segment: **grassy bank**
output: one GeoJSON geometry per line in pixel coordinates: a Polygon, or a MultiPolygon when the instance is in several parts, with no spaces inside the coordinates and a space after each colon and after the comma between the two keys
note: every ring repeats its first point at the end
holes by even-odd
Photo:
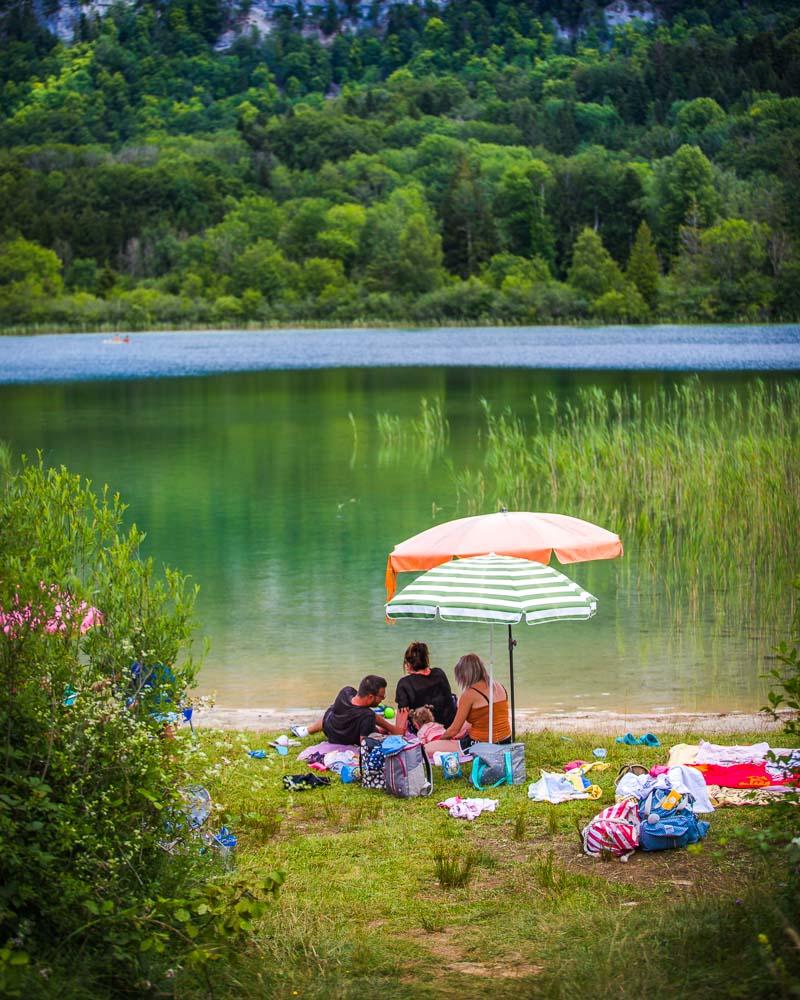
{"type": "MultiPolygon", "coordinates": [[[[266,736],[206,730],[195,738],[197,770],[211,768],[210,793],[221,808],[215,822],[225,822],[238,833],[237,871],[253,878],[279,867],[287,879],[277,904],[254,930],[252,945],[232,964],[215,968],[211,985],[202,983],[190,969],[178,969],[169,989],[177,996],[258,997],[467,997],[484,993],[492,997],[701,996],[794,996],[800,982],[796,877],[791,874],[784,850],[758,846],[758,836],[772,821],[768,810],[753,807],[716,811],[703,848],[636,855],[627,864],[589,859],[581,853],[576,828],[613,799],[613,780],[622,762],[665,762],[667,751],[617,745],[610,737],[545,733],[525,737],[529,779],[572,758],[590,758],[593,746],[606,746],[610,769],[597,776],[604,799],[551,806],[529,802],[524,787],[497,790],[498,810],[471,823],[452,819],[435,804],[446,796],[471,793],[466,779],[443,783],[437,771],[432,799],[404,801],[332,780],[331,787],[294,794],[283,791],[281,775],[306,771],[293,757],[281,758],[268,749],[266,736]],[[447,885],[449,873],[467,868],[466,886],[447,885]],[[251,759],[245,750],[267,747],[266,760],[251,759]]],[[[756,734],[727,734],[725,742],[752,742],[756,734]]],[[[702,734],[686,733],[670,742],[695,741],[702,734]]]]}

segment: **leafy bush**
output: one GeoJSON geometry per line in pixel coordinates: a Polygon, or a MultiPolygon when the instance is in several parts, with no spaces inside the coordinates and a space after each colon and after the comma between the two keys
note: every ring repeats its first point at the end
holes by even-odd
{"type": "Polygon", "coordinates": [[[164,717],[183,700],[197,669],[187,650],[191,639],[194,592],[185,577],[168,569],[157,580],[152,561],[140,558],[141,531],[122,527],[125,508],[117,495],[96,494],[76,475],[23,462],[19,472],[10,472],[6,455],[0,493],[0,720],[3,766],[0,776],[0,994],[22,990],[26,974],[41,985],[41,969],[62,967],[80,952],[84,984],[93,978],[115,995],[158,977],[175,961],[206,962],[228,948],[237,934],[249,934],[252,919],[281,882],[277,874],[252,887],[208,877],[217,874],[213,856],[193,849],[180,788],[186,784],[189,741],[175,738],[164,717]]]}
{"type": "MultiPolygon", "coordinates": [[[[763,710],[777,719],[779,709],[788,709],[793,713],[788,719],[784,719],[784,728],[786,733],[794,737],[800,737],[800,601],[796,601],[791,625],[789,639],[781,642],[776,649],[776,655],[783,667],[772,669],[767,675],[778,688],[768,693],[769,706],[763,710]]],[[[793,585],[800,597],[800,577],[794,581],[793,585]]]]}
{"type": "MultiPolygon", "coordinates": [[[[769,705],[762,710],[776,718],[781,718],[784,724],[784,732],[796,741],[800,735],[800,602],[796,601],[788,640],[782,641],[776,648],[776,656],[783,666],[768,672],[776,688],[768,692],[769,705]],[[780,710],[789,711],[789,716],[778,714],[780,710]]],[[[797,788],[772,808],[773,823],[762,836],[762,842],[768,849],[773,841],[785,846],[794,876],[796,887],[800,884],[800,821],[797,814],[797,807],[800,803],[800,788],[797,788]]],[[[800,577],[792,585],[800,595],[800,577]]]]}

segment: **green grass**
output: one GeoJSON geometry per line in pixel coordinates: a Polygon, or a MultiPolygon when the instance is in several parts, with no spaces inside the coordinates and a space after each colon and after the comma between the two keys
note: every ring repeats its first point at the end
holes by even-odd
{"type": "MultiPolygon", "coordinates": [[[[252,947],[212,974],[214,997],[465,997],[484,992],[491,997],[702,996],[780,997],[799,983],[798,952],[784,928],[799,928],[788,868],[779,852],[761,855],[745,837],[769,821],[763,809],[718,810],[711,818],[711,833],[700,850],[634,856],[628,864],[587,858],[581,853],[576,828],[613,800],[613,780],[623,762],[663,763],[667,751],[617,745],[610,738],[576,733],[567,745],[555,732],[525,736],[529,780],[573,757],[590,759],[593,746],[607,746],[609,769],[593,776],[604,792],[601,802],[581,801],[553,806],[528,801],[525,787],[493,790],[500,807],[471,823],[450,818],[436,803],[443,798],[472,791],[465,778],[444,782],[436,770],[433,798],[407,801],[333,780],[330,787],[299,793],[284,792],[281,776],[306,770],[293,758],[250,759],[244,748],[267,747],[266,736],[201,730],[196,739],[198,769],[211,768],[210,790],[219,807],[214,822],[228,824],[238,834],[237,870],[254,875],[278,867],[287,874],[280,898],[254,936],[252,947]]],[[[178,996],[207,996],[207,988],[188,970],[181,970],[174,985],[178,996]]],[[[726,736],[728,742],[753,742],[754,733],[726,736]]],[[[695,741],[698,735],[686,733],[672,742],[695,741]]]]}

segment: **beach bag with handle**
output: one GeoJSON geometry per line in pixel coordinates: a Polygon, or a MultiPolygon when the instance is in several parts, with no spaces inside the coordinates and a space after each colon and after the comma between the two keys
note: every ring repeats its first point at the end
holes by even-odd
{"type": "Polygon", "coordinates": [[[526,772],[524,752],[524,743],[514,743],[504,745],[478,742],[471,745],[467,751],[473,758],[471,780],[474,787],[479,790],[498,786],[504,784],[514,785],[523,784],[526,780],[526,772]]]}
{"type": "Polygon", "coordinates": [[[430,763],[421,744],[412,743],[399,750],[386,755],[384,763],[384,779],[386,791],[396,797],[405,798],[428,796],[433,792],[433,777],[430,763]]]}
{"type": "Polygon", "coordinates": [[[382,748],[383,736],[370,736],[361,739],[360,752],[360,760],[361,782],[362,786],[371,789],[383,789],[385,785],[385,760],[382,748]]]}
{"type": "Polygon", "coordinates": [[[600,856],[605,850],[623,861],[639,846],[639,827],[638,804],[635,798],[630,797],[602,810],[581,831],[584,852],[589,855],[600,856]]]}

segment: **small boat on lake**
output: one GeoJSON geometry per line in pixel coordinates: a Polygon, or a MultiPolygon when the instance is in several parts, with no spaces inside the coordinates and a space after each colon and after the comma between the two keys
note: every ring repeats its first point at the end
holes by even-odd
{"type": "Polygon", "coordinates": [[[127,334],[123,336],[115,335],[111,338],[107,338],[103,340],[104,344],[130,344],[130,338],[127,334]]]}

